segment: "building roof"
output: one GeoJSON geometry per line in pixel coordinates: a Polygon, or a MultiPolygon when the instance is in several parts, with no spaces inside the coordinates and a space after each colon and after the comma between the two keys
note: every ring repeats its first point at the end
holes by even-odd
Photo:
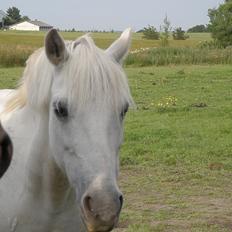
{"type": "Polygon", "coordinates": [[[40,27],[52,27],[52,26],[48,24],[38,20],[31,20],[33,21],[28,21],[28,22],[40,27]]]}
{"type": "Polygon", "coordinates": [[[0,10],[0,22],[1,22],[3,18],[7,16],[7,15],[4,11],[0,10]]]}

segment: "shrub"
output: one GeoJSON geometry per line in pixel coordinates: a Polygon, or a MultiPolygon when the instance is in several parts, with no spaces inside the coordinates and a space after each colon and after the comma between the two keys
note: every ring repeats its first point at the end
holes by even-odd
{"type": "Polygon", "coordinates": [[[143,31],[144,37],[144,38],[149,39],[155,40],[159,40],[160,36],[159,33],[154,26],[150,26],[150,24],[148,27],[144,27],[143,31]]]}
{"type": "Polygon", "coordinates": [[[179,27],[174,30],[172,36],[173,34],[173,39],[176,40],[185,40],[190,37],[186,35],[184,29],[183,31],[181,27],[179,27]]]}

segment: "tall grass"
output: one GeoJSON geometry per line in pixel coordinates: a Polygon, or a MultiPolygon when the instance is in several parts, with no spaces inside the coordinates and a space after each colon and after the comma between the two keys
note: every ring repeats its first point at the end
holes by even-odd
{"type": "Polygon", "coordinates": [[[31,46],[13,45],[0,45],[0,67],[9,67],[20,66],[24,66],[26,61],[29,56],[36,48],[31,46]]]}
{"type": "MultiPolygon", "coordinates": [[[[196,48],[173,48],[170,47],[166,48],[156,48],[138,51],[139,52],[133,52],[129,54],[125,62],[126,66],[163,66],[173,64],[173,65],[190,64],[232,64],[232,48],[221,49],[217,49],[203,48],[204,49],[196,48]]],[[[38,48],[32,46],[12,45],[6,46],[0,45],[0,67],[15,67],[24,66],[26,61],[31,53],[38,48]]]]}
{"type": "Polygon", "coordinates": [[[156,48],[145,50],[138,50],[129,54],[128,58],[126,60],[126,65],[143,66],[150,66],[152,65],[157,66],[161,66],[173,64],[175,65],[182,64],[232,64],[232,48],[221,49],[199,48],[175,48],[169,47],[167,48],[156,48]]]}

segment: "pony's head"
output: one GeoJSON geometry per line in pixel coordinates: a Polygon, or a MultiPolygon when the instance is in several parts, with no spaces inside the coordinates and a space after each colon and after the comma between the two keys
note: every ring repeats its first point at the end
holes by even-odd
{"type": "Polygon", "coordinates": [[[77,200],[80,205],[83,219],[89,231],[110,231],[116,225],[123,202],[122,194],[117,185],[117,180],[119,168],[119,150],[123,137],[123,119],[132,101],[126,77],[121,64],[129,49],[131,38],[131,30],[127,29],[106,51],[96,47],[92,39],[87,35],[71,42],[65,42],[56,30],[51,30],[47,35],[45,41],[45,50],[40,50],[29,59],[25,73],[25,79],[28,73],[36,76],[24,80],[29,87],[25,91],[29,103],[41,112],[48,112],[49,122],[49,145],[55,161],[67,177],[71,185],[76,191],[77,200]],[[37,66],[37,71],[32,67],[37,66]]]}
{"type": "Polygon", "coordinates": [[[2,127],[0,123],[0,178],[1,178],[8,168],[10,164],[12,157],[13,149],[11,141],[8,135],[2,127]]]}

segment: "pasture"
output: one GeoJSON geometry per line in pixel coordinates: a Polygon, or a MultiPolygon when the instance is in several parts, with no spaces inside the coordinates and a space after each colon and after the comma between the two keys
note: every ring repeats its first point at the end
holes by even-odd
{"type": "MultiPolygon", "coordinates": [[[[129,110],[125,122],[125,140],[121,150],[121,171],[120,184],[125,196],[125,202],[117,232],[151,232],[178,231],[183,232],[187,231],[198,232],[228,232],[232,230],[232,122],[232,93],[231,89],[232,81],[232,65],[179,65],[140,67],[139,63],[126,67],[131,89],[137,108],[129,110]]],[[[14,53],[16,47],[29,52],[42,45],[44,33],[30,33],[0,32],[0,48],[14,53]]],[[[17,85],[17,81],[23,71],[23,67],[5,67],[0,63],[0,88],[13,88],[17,85]]],[[[194,48],[201,40],[211,40],[208,34],[193,35],[190,40],[169,42],[171,47],[189,47],[194,48]]],[[[97,44],[101,47],[106,47],[119,34],[109,33],[92,34],[97,44]]],[[[132,50],[144,47],[160,46],[157,41],[142,40],[140,35],[134,35],[132,46],[132,50]]],[[[78,33],[64,33],[65,39],[74,39],[78,33]]]]}

